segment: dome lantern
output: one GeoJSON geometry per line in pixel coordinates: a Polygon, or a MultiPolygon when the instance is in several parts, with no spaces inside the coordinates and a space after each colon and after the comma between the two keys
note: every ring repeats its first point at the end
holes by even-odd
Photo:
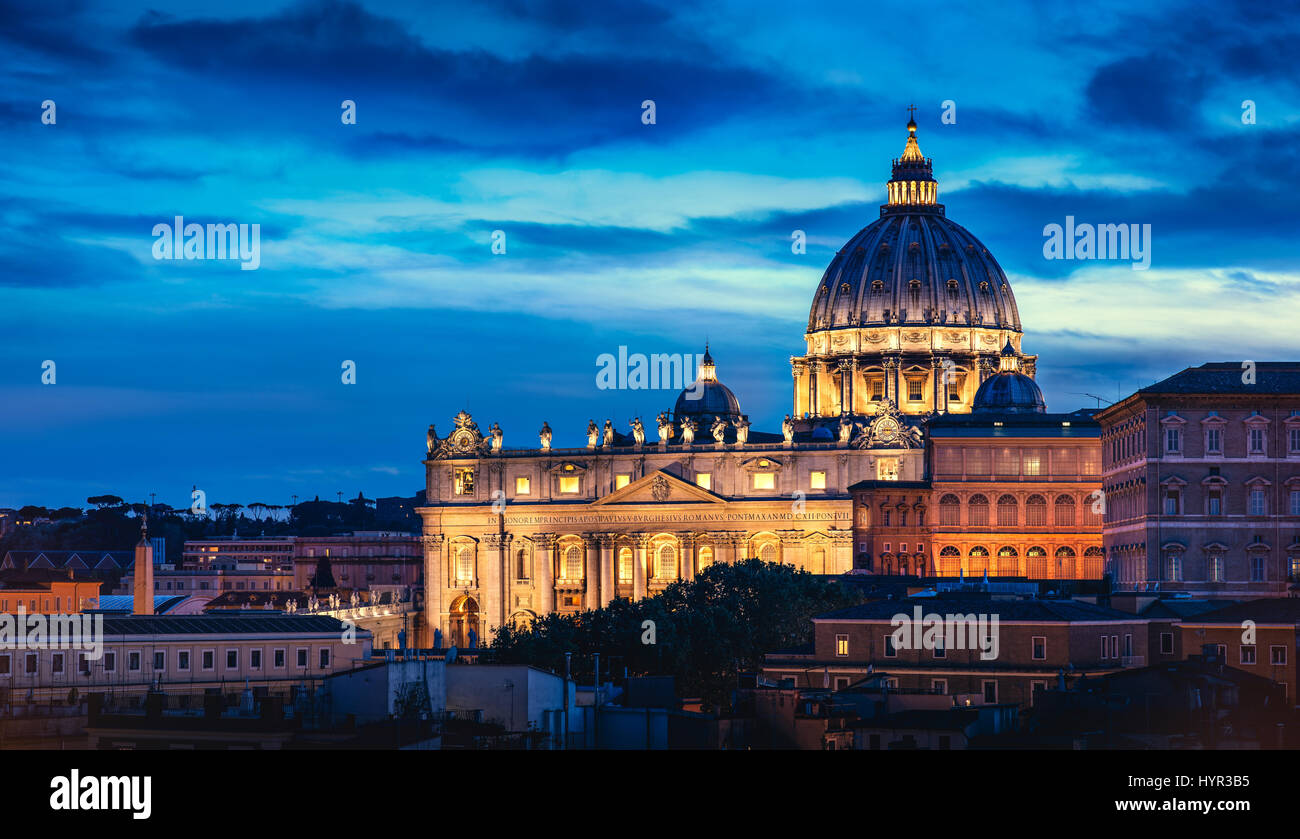
{"type": "MultiPolygon", "coordinates": [[[[882,214],[896,208],[904,208],[909,211],[916,211],[921,207],[943,214],[943,207],[937,203],[937,182],[932,175],[932,161],[921,153],[916,136],[917,126],[913,117],[907,124],[908,136],[902,156],[893,161],[891,178],[887,185],[888,204],[882,207],[882,214]]],[[[915,112],[915,106],[910,106],[908,112],[915,112]]]]}

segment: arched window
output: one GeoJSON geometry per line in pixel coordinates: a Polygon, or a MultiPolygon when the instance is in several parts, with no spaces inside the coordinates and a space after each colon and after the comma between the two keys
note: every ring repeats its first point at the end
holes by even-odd
{"type": "Polygon", "coordinates": [[[1018,564],[1018,551],[1012,546],[1002,546],[997,553],[997,558],[996,573],[1002,576],[1012,576],[1018,573],[1019,569],[1018,564]]]}
{"type": "Polygon", "coordinates": [[[702,571],[713,563],[714,553],[712,546],[700,546],[698,553],[698,566],[700,571],[702,571]]]}
{"type": "Polygon", "coordinates": [[[1026,507],[1026,526],[1031,527],[1046,527],[1048,522],[1047,519],[1047,503],[1045,497],[1041,495],[1035,494],[1027,498],[1026,507]]]}
{"type": "Polygon", "coordinates": [[[1026,553],[1027,561],[1027,573],[1030,578],[1039,579],[1045,579],[1051,577],[1047,553],[1042,547],[1034,546],[1027,549],[1026,553]]]}
{"type": "Polygon", "coordinates": [[[989,503],[987,498],[981,494],[976,494],[970,498],[968,505],[969,521],[969,526],[983,527],[988,525],[988,515],[989,503]]]}
{"type": "Polygon", "coordinates": [[[997,554],[999,558],[1014,558],[1018,556],[1018,553],[1013,546],[1004,546],[999,549],[997,554]]]}
{"type": "Polygon", "coordinates": [[[1067,495],[1059,495],[1055,501],[1055,526],[1060,527],[1071,527],[1075,525],[1076,519],[1074,497],[1067,495]]]}
{"type": "Polygon", "coordinates": [[[579,546],[575,545],[569,547],[565,552],[565,560],[562,579],[569,581],[581,581],[583,578],[583,549],[579,546]]]}
{"type": "Polygon", "coordinates": [[[811,568],[805,569],[817,575],[826,573],[825,562],[825,555],[826,553],[824,548],[819,547],[813,549],[811,557],[811,568]]]}
{"type": "Polygon", "coordinates": [[[663,544],[656,553],[656,577],[662,580],[677,579],[677,553],[675,547],[670,544],[663,544]]]}
{"type": "Polygon", "coordinates": [[[1083,578],[1092,579],[1102,578],[1104,571],[1104,567],[1105,551],[1100,547],[1094,546],[1086,549],[1084,553],[1083,570],[1083,578]]]}
{"type": "Polygon", "coordinates": [[[633,553],[630,548],[624,547],[619,549],[618,556],[618,579],[620,583],[631,583],[633,579],[633,553]]]}
{"type": "Polygon", "coordinates": [[[525,549],[521,548],[516,552],[516,579],[523,580],[529,579],[530,575],[527,560],[527,554],[525,549]]]}
{"type": "Polygon", "coordinates": [[[759,549],[759,559],[765,562],[777,562],[777,551],[776,546],[772,543],[766,543],[759,549]]]}
{"type": "Polygon", "coordinates": [[[468,545],[462,545],[457,547],[456,551],[455,574],[457,584],[471,584],[473,580],[473,553],[472,548],[468,545]]]}
{"type": "Polygon", "coordinates": [[[989,556],[988,550],[982,546],[975,546],[970,549],[969,557],[985,558],[989,556]]]}
{"type": "Polygon", "coordinates": [[[1075,568],[1075,561],[1076,553],[1071,547],[1063,546],[1057,549],[1055,553],[1056,563],[1056,576],[1061,579],[1072,579],[1076,577],[1075,568]]]}
{"type": "Polygon", "coordinates": [[[961,564],[960,551],[954,546],[949,545],[942,548],[939,553],[939,557],[937,563],[937,573],[942,576],[957,576],[960,574],[961,564]]]}
{"type": "Polygon", "coordinates": [[[941,498],[940,505],[940,513],[941,525],[953,527],[960,526],[960,499],[954,494],[946,494],[941,498]]]}
{"type": "Polygon", "coordinates": [[[998,526],[1014,528],[1019,525],[1018,506],[1017,499],[1013,496],[1008,494],[1004,494],[998,499],[997,510],[998,526]]]}
{"type": "Polygon", "coordinates": [[[940,557],[960,557],[960,551],[954,546],[946,546],[940,550],[940,557]]]}

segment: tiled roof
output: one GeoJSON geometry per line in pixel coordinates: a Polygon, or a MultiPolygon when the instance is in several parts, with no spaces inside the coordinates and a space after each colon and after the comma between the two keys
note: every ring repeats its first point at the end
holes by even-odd
{"type": "Polygon", "coordinates": [[[912,615],[915,607],[920,606],[923,614],[979,614],[996,615],[999,621],[1038,622],[1048,623],[1093,621],[1144,622],[1148,619],[1136,615],[1075,600],[1045,600],[974,598],[970,597],[928,597],[877,601],[858,605],[816,616],[813,620],[832,621],[888,621],[898,614],[912,615]]]}
{"type": "Polygon", "coordinates": [[[207,634],[231,636],[250,634],[284,635],[303,634],[340,634],[344,631],[342,621],[326,616],[288,616],[284,615],[250,616],[246,614],[225,616],[205,614],[192,616],[106,616],[104,620],[104,634],[108,636],[129,635],[192,635],[207,634]]]}
{"type": "Polygon", "coordinates": [[[1199,367],[1185,369],[1164,380],[1140,389],[1139,394],[1291,394],[1300,393],[1300,362],[1255,362],[1253,383],[1243,381],[1243,362],[1217,362],[1204,364],[1199,367]]]}

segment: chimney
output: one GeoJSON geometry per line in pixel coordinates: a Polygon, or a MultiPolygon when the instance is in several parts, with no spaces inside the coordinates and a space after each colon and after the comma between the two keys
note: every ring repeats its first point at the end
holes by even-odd
{"type": "Polygon", "coordinates": [[[147,513],[142,515],[141,538],[135,549],[133,600],[133,615],[154,615],[153,549],[147,534],[147,513]]]}

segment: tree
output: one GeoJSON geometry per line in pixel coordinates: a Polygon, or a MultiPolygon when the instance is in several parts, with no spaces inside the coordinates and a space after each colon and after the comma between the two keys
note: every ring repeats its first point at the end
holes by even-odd
{"type": "Polygon", "coordinates": [[[331,568],[328,556],[321,556],[318,561],[316,570],[309,582],[312,588],[317,589],[332,588],[336,587],[331,568]]]}
{"type": "Polygon", "coordinates": [[[538,619],[530,629],[508,626],[499,629],[491,645],[501,663],[530,664],[559,671],[564,665],[564,652],[572,652],[577,675],[588,678],[581,668],[590,666],[593,653],[616,657],[631,675],[674,675],[680,696],[700,696],[712,707],[726,706],[740,671],[760,669],[765,653],[812,641],[812,616],[861,602],[859,595],[835,581],[827,581],[790,566],[750,559],[733,564],[717,563],[699,573],[693,581],[673,583],[660,595],[634,603],[619,599],[600,609],[571,614],[549,614],[538,619]],[[647,620],[652,622],[656,643],[642,643],[647,620]]]}
{"type": "Polygon", "coordinates": [[[87,502],[100,510],[122,506],[124,502],[122,498],[114,495],[101,495],[87,498],[87,502]]]}

